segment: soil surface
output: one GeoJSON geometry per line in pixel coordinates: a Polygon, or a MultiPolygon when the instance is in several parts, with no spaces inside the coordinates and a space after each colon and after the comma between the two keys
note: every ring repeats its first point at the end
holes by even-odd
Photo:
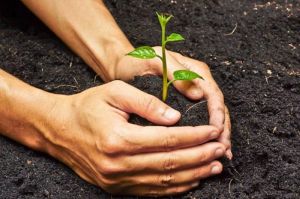
{"type": "MultiPolygon", "coordinates": [[[[188,199],[199,198],[258,198],[279,199],[286,198],[293,199],[300,198],[300,44],[300,4],[299,0],[255,1],[242,0],[238,1],[226,0],[173,0],[131,1],[110,0],[105,1],[121,27],[135,46],[159,44],[160,31],[154,11],[171,13],[175,16],[168,28],[182,34],[187,38],[184,43],[169,46],[169,48],[191,57],[204,61],[210,65],[213,75],[224,93],[226,101],[231,113],[232,125],[232,138],[234,158],[231,164],[225,163],[223,174],[202,181],[199,187],[179,197],[188,199]]],[[[0,1],[0,64],[1,68],[34,86],[53,93],[70,94],[77,93],[91,87],[102,84],[101,80],[75,55],[17,1],[0,1]]],[[[0,137],[0,198],[8,199],[21,198],[120,198],[104,193],[101,189],[84,182],[65,166],[47,155],[33,151],[3,137],[0,137]]],[[[136,86],[148,91],[160,84],[160,78],[146,77],[147,81],[136,81],[136,86]]],[[[200,107],[195,106],[191,115],[195,116],[200,107]]],[[[186,106],[191,107],[191,101],[186,106]]]]}

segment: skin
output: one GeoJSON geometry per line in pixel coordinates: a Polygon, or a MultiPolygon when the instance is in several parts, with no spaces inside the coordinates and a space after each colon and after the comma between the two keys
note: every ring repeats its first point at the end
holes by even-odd
{"type": "MultiPolygon", "coordinates": [[[[222,169],[222,164],[217,159],[225,155],[231,159],[230,130],[229,114],[224,104],[223,96],[205,63],[192,59],[171,51],[167,51],[167,60],[169,67],[168,78],[172,79],[173,70],[184,69],[190,69],[202,75],[206,81],[180,82],[175,82],[175,87],[182,93],[192,99],[197,100],[203,98],[207,99],[210,118],[209,125],[204,126],[166,127],[177,122],[181,116],[179,112],[171,108],[155,97],[145,93],[123,82],[137,75],[153,74],[161,75],[162,71],[161,63],[159,59],[145,60],[136,59],[123,55],[131,51],[133,47],[119,28],[102,1],[92,0],[83,1],[79,0],[23,0],[24,4],[38,16],[54,32],[108,83],[74,95],[60,95],[49,93],[33,87],[0,70],[0,130],[1,134],[19,142],[33,149],[47,153],[63,162],[71,168],[83,179],[102,188],[106,191],[115,194],[152,196],[173,195],[187,191],[198,185],[199,180],[220,173],[222,169]],[[148,126],[144,127],[128,123],[129,113],[134,113],[161,126],[148,126]]],[[[162,47],[154,47],[158,54],[162,47]]]]}

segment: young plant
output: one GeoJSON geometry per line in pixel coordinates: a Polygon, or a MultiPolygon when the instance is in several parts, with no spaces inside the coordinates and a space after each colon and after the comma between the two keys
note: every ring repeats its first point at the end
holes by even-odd
{"type": "Polygon", "coordinates": [[[161,36],[162,56],[156,54],[155,50],[152,47],[148,46],[142,46],[137,48],[131,52],[127,54],[127,55],[138,58],[145,59],[152,59],[157,57],[162,61],[163,71],[163,82],[162,99],[164,102],[167,98],[168,90],[169,85],[174,82],[178,80],[192,81],[194,79],[198,78],[203,79],[200,75],[192,71],[188,70],[178,70],[173,73],[173,75],[174,79],[169,81],[168,82],[167,76],[167,72],[166,51],[166,44],[170,42],[175,42],[182,41],[184,40],[183,36],[177,33],[172,33],[168,36],[166,38],[166,26],[169,21],[173,16],[172,15],[168,15],[156,13],[161,27],[161,36]]]}

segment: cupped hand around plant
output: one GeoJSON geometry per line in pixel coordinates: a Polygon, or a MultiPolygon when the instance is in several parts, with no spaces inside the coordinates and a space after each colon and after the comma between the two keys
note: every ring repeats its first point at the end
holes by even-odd
{"type": "MultiPolygon", "coordinates": [[[[209,124],[217,127],[221,133],[218,140],[226,146],[226,155],[230,160],[232,157],[230,136],[231,134],[231,126],[229,112],[224,103],[224,99],[223,94],[214,79],[207,64],[203,62],[184,56],[178,53],[167,50],[166,53],[168,68],[168,79],[172,81],[174,71],[181,70],[190,70],[201,75],[204,80],[199,79],[195,79],[192,81],[177,81],[173,83],[177,90],[192,100],[198,100],[203,99],[207,100],[209,116],[209,124]]],[[[127,81],[134,78],[134,76],[142,76],[147,74],[158,75],[162,75],[163,70],[161,61],[159,58],[149,59],[138,59],[128,56],[120,56],[114,71],[115,76],[110,79],[119,79],[127,81]]],[[[161,47],[159,46],[154,47],[156,54],[161,55],[161,47]]]]}
{"type": "Polygon", "coordinates": [[[99,186],[108,192],[116,194],[156,196],[182,193],[198,185],[199,180],[222,172],[222,164],[215,160],[225,154],[225,146],[213,140],[219,137],[220,133],[216,127],[210,125],[193,127],[164,127],[176,123],[180,118],[180,113],[162,102],[157,98],[141,91],[121,81],[116,80],[101,86],[92,88],[78,94],[69,96],[57,96],[57,102],[48,113],[47,121],[42,122],[47,125],[41,129],[47,142],[42,145],[43,150],[67,164],[80,176],[89,182],[99,186]],[[128,123],[129,113],[135,113],[161,126],[140,126],[128,123]]]}

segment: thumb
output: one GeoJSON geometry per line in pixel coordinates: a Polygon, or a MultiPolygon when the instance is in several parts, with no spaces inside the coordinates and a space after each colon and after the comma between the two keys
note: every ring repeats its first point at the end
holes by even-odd
{"type": "Polygon", "coordinates": [[[141,91],[138,89],[122,81],[117,80],[110,83],[108,83],[112,90],[108,91],[109,95],[109,103],[115,107],[127,113],[134,113],[156,124],[165,125],[170,125],[176,123],[180,118],[180,112],[174,109],[167,105],[157,98],[151,95],[141,91]]]}

